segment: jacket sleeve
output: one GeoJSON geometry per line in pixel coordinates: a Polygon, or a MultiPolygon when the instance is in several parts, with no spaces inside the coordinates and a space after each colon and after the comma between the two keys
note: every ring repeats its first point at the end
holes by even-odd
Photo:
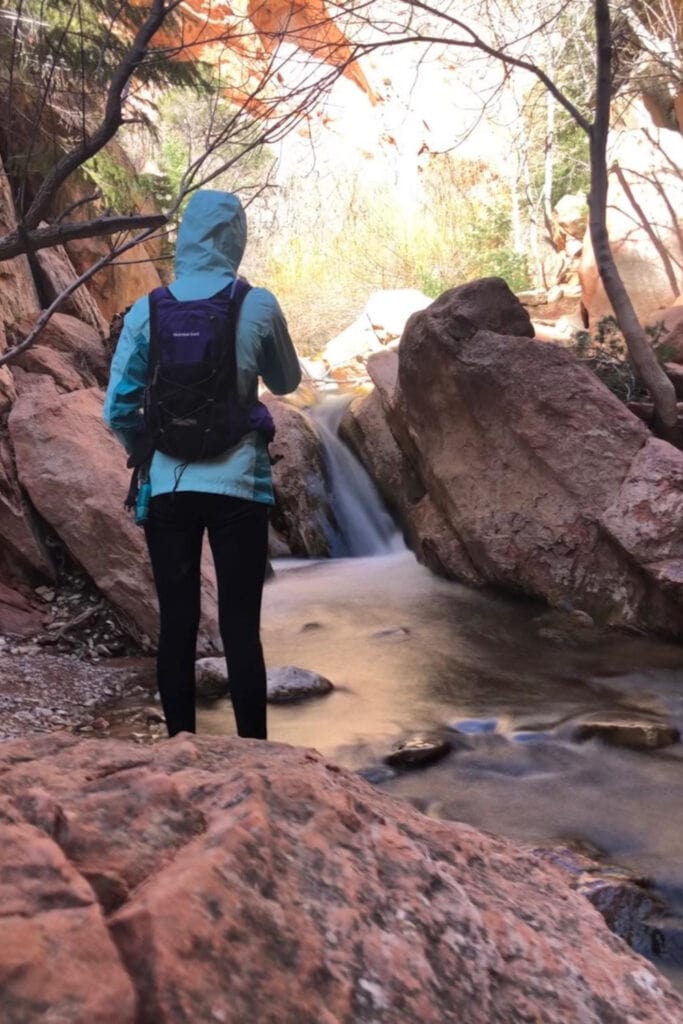
{"type": "Polygon", "coordinates": [[[112,362],[109,382],[105,398],[103,417],[129,453],[134,439],[143,427],[142,407],[147,376],[149,345],[149,322],[148,301],[145,297],[137,302],[126,316],[112,362]]]}
{"type": "Polygon", "coordinates": [[[274,394],[282,395],[295,391],[301,380],[301,371],[298,358],[290,336],[286,320],[277,300],[269,291],[256,287],[249,296],[252,316],[256,322],[260,341],[257,360],[258,372],[268,389],[274,394]]]}

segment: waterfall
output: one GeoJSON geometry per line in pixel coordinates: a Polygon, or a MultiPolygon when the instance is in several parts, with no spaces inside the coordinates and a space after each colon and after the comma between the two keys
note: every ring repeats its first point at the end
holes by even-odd
{"type": "Polygon", "coordinates": [[[335,396],[326,398],[308,410],[317,428],[323,448],[328,478],[327,482],[332,506],[339,528],[339,534],[332,539],[331,552],[333,557],[363,556],[382,554],[403,549],[403,540],[365,468],[338,436],[339,425],[350,400],[349,396],[335,396]]]}

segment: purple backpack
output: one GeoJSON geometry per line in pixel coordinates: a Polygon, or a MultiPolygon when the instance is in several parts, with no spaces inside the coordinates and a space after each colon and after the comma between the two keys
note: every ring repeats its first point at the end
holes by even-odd
{"type": "Polygon", "coordinates": [[[150,292],[150,340],[147,384],[145,394],[145,431],[153,448],[188,463],[216,456],[230,449],[250,430],[260,430],[269,442],[274,437],[274,425],[267,407],[257,400],[243,406],[238,397],[236,355],[236,329],[242,302],[251,287],[245,280],[237,279],[209,299],[177,300],[166,286],[150,292]]]}

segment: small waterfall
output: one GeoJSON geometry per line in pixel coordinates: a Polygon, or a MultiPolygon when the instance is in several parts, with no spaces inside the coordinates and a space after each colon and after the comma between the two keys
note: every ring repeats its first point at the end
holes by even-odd
{"type": "Polygon", "coordinates": [[[318,429],[325,456],[331,502],[339,528],[339,534],[332,540],[332,557],[339,557],[376,555],[401,550],[404,546],[402,538],[366,470],[345,444],[339,439],[338,428],[350,400],[349,396],[335,396],[326,398],[308,410],[318,429]]]}

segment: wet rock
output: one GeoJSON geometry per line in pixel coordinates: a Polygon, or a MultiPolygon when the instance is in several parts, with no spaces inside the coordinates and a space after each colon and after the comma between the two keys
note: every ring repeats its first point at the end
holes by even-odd
{"type": "Polygon", "coordinates": [[[611,745],[637,750],[654,750],[669,746],[680,741],[680,733],[677,728],[663,722],[630,720],[618,721],[608,719],[603,721],[596,720],[583,722],[574,729],[573,738],[580,742],[595,738],[611,745]]]}
{"type": "Polygon", "coordinates": [[[307,415],[287,402],[279,400],[268,393],[261,397],[272,414],[276,429],[276,436],[269,449],[271,458],[276,460],[273,466],[273,482],[277,503],[272,513],[272,524],[276,532],[285,542],[291,554],[298,556],[328,557],[330,553],[330,538],[334,535],[336,523],[326,485],[326,469],[321,441],[313,423],[307,415]]]}
{"type": "Polygon", "coordinates": [[[444,758],[451,752],[452,746],[450,741],[442,736],[426,734],[419,734],[405,740],[391,753],[385,757],[385,763],[391,767],[409,769],[428,765],[444,758]]]}
{"type": "Polygon", "coordinates": [[[601,872],[597,870],[580,876],[575,885],[576,891],[587,898],[602,915],[610,929],[637,951],[650,956],[654,952],[651,931],[647,923],[648,917],[662,906],[662,901],[629,873],[615,868],[601,872]]]}
{"type": "Polygon", "coordinates": [[[227,695],[229,691],[229,685],[226,661],[224,656],[199,658],[195,664],[196,695],[201,699],[210,700],[217,700],[227,695]]]}
{"type": "Polygon", "coordinates": [[[148,707],[144,709],[144,718],[147,723],[152,725],[157,724],[164,724],[165,720],[163,712],[159,708],[153,707],[148,707]]]}
{"type": "Polygon", "coordinates": [[[683,966],[683,919],[671,914],[662,913],[651,916],[645,924],[649,932],[652,953],[669,963],[679,966],[683,966]]]}
{"type": "Polygon", "coordinates": [[[583,851],[565,846],[550,848],[538,848],[533,852],[545,862],[553,864],[562,872],[571,888],[585,898],[599,911],[610,929],[638,952],[648,956],[660,954],[654,934],[656,929],[655,920],[663,920],[664,905],[662,899],[650,888],[648,881],[619,866],[602,863],[596,859],[597,851],[583,851]]]}
{"type": "Polygon", "coordinates": [[[472,583],[482,582],[462,545],[428,494],[413,467],[401,450],[390,428],[386,412],[397,383],[398,355],[394,350],[372,355],[367,366],[376,388],[369,395],[355,400],[350,404],[340,424],[339,433],[355,453],[370,475],[402,530],[407,544],[421,562],[438,574],[472,583]]]}
{"type": "Polygon", "coordinates": [[[641,1024],[681,1024],[683,1003],[663,977],[614,938],[582,897],[562,886],[556,871],[506,842],[457,823],[431,820],[371,787],[351,771],[335,770],[318,754],[271,743],[181,736],[157,746],[53,736],[0,744],[0,800],[20,819],[15,802],[30,780],[61,804],[70,827],[63,848],[22,821],[3,826],[0,860],[11,868],[0,875],[17,915],[4,918],[0,970],[6,1024],[43,1019],[29,1005],[8,1012],[14,998],[40,997],[56,1007],[54,1019],[69,1021],[67,995],[88,1024],[176,1023],[180,1020],[236,1024],[263,1020],[263,1006],[272,1007],[276,1024],[335,1023],[345,1021],[505,1024],[524,1018],[549,1024],[637,1021],[641,1024]],[[21,851],[9,844],[17,829],[26,837],[21,851]],[[44,944],[30,942],[40,926],[47,930],[44,944]]]}
{"type": "Polygon", "coordinates": [[[368,782],[373,785],[380,785],[396,777],[396,773],[389,765],[380,765],[367,766],[358,770],[357,774],[368,782]]]}
{"type": "Polygon", "coordinates": [[[293,666],[286,666],[267,669],[267,701],[272,704],[293,702],[327,694],[334,688],[332,682],[318,673],[293,666]]]}
{"type": "Polygon", "coordinates": [[[552,610],[544,613],[534,618],[533,622],[539,637],[558,643],[577,645],[594,639],[595,622],[589,614],[579,609],[569,609],[565,610],[552,610]]]}

